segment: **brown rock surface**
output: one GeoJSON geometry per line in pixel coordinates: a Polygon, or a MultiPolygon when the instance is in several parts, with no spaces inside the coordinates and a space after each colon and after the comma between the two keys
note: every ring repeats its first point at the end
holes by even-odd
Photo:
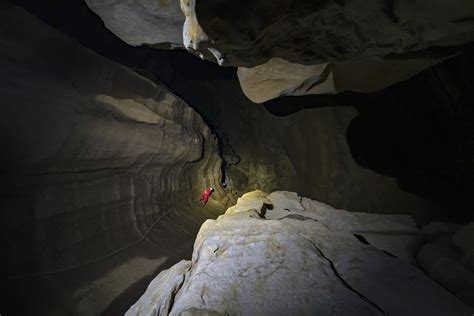
{"type": "Polygon", "coordinates": [[[116,299],[161,266],[176,262],[191,247],[194,234],[205,219],[220,214],[228,200],[220,186],[220,158],[217,151],[217,140],[198,114],[182,100],[171,93],[162,85],[156,84],[125,67],[104,58],[83,47],[16,7],[6,5],[0,9],[0,81],[1,109],[0,120],[2,153],[0,167],[2,176],[1,215],[1,234],[6,246],[4,263],[8,272],[6,289],[11,297],[23,297],[24,301],[13,299],[9,302],[15,310],[1,310],[2,314],[66,314],[75,313],[91,315],[105,312],[127,302],[116,299]],[[199,193],[207,185],[217,189],[205,210],[198,202],[199,193]]]}
{"type": "Polygon", "coordinates": [[[291,63],[279,58],[273,58],[266,63],[252,68],[239,67],[238,72],[239,81],[243,91],[250,100],[256,103],[262,103],[281,96],[298,96],[314,94],[333,94],[345,91],[351,91],[368,93],[380,90],[399,82],[409,79],[418,73],[447,58],[436,57],[428,58],[386,59],[372,57],[368,59],[343,63],[332,63],[317,65],[304,65],[291,63]]]}

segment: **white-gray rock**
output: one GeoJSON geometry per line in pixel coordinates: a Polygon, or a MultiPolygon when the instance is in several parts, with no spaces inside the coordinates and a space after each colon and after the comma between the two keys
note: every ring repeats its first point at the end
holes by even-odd
{"type": "Polygon", "coordinates": [[[258,216],[268,219],[301,218],[317,220],[334,230],[348,231],[361,236],[369,243],[376,248],[387,252],[410,264],[416,264],[415,257],[422,238],[412,218],[406,215],[384,215],[338,210],[320,202],[300,197],[295,192],[278,191],[268,194],[259,190],[244,194],[237,202],[236,205],[228,209],[226,214],[234,214],[240,212],[255,211],[258,216]]]}
{"type": "Polygon", "coordinates": [[[337,210],[328,205],[307,198],[303,198],[302,203],[306,211],[312,212],[317,220],[322,222],[332,229],[336,230],[349,231],[356,233],[372,232],[399,233],[419,233],[415,223],[411,217],[407,215],[384,215],[356,212],[351,212],[343,210],[337,210]]]}
{"type": "Polygon", "coordinates": [[[183,260],[168,269],[163,271],[151,282],[142,298],[127,311],[126,315],[166,315],[168,314],[173,303],[171,299],[181,287],[184,281],[184,274],[190,269],[191,265],[190,261],[183,260]]]}
{"type": "Polygon", "coordinates": [[[259,190],[258,190],[244,194],[240,199],[239,197],[235,206],[229,208],[226,212],[226,214],[230,214],[252,210],[256,210],[257,212],[261,211],[264,204],[271,204],[270,200],[267,197],[268,194],[259,190]]]}
{"type": "MultiPolygon", "coordinates": [[[[202,225],[196,240],[190,269],[183,273],[184,282],[175,296],[168,290],[156,296],[158,301],[150,302],[158,289],[165,288],[164,281],[171,272],[167,271],[161,273],[127,315],[158,315],[156,306],[166,306],[161,302],[174,301],[168,313],[174,315],[375,315],[383,314],[402,315],[469,315],[472,311],[458,299],[437,284],[418,269],[371,246],[362,243],[354,236],[350,225],[333,225],[337,218],[342,222],[348,219],[346,211],[335,210],[321,203],[304,199],[302,204],[298,204],[299,198],[296,194],[288,192],[275,192],[267,196],[260,191],[241,198],[233,210],[215,220],[208,220],[202,225]],[[273,209],[267,207],[265,217],[256,216],[259,211],[246,203],[253,198],[259,200],[266,198],[274,203],[273,209]],[[282,207],[287,208],[286,212],[298,216],[272,220],[264,219],[282,207]],[[323,208],[335,212],[333,216],[320,216],[321,221],[311,219],[323,208]]],[[[398,217],[388,216],[388,221],[380,221],[374,213],[370,217],[352,218],[355,227],[367,229],[371,224],[375,225],[375,230],[406,231],[414,230],[410,222],[398,217]],[[394,227],[390,230],[390,219],[395,219],[394,227]]],[[[174,280],[182,280],[175,275],[174,280]]],[[[171,287],[177,282],[173,281],[171,287]]]]}
{"type": "Polygon", "coordinates": [[[403,261],[410,264],[416,265],[417,262],[415,257],[418,250],[421,244],[422,240],[421,235],[417,234],[405,234],[401,233],[397,234],[390,233],[386,234],[382,233],[363,233],[361,234],[370,245],[378,249],[386,251],[391,254],[403,261]]]}

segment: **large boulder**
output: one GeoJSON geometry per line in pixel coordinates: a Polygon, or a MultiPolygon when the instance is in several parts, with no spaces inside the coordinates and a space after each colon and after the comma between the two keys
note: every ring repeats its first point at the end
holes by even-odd
{"type": "MultiPolygon", "coordinates": [[[[343,315],[380,315],[384,314],[405,315],[469,315],[473,310],[433,281],[417,268],[360,241],[350,230],[351,225],[335,226],[324,220],[314,220],[323,206],[314,201],[305,200],[290,192],[274,192],[266,197],[260,192],[254,195],[257,200],[265,197],[274,204],[265,206],[265,214],[251,206],[238,202],[233,211],[203,224],[196,240],[192,259],[188,264],[184,263],[158,275],[144,294],[129,310],[126,315],[221,315],[225,314],[264,315],[343,315]],[[286,217],[271,214],[282,210],[286,212],[286,217]]],[[[371,223],[381,222],[374,228],[397,232],[402,226],[409,230],[413,229],[408,222],[403,220],[390,229],[388,220],[384,220],[384,215],[372,215],[371,223]]],[[[335,218],[343,212],[333,209],[335,218]]],[[[340,215],[340,221],[345,222],[345,217],[340,215]]]]}

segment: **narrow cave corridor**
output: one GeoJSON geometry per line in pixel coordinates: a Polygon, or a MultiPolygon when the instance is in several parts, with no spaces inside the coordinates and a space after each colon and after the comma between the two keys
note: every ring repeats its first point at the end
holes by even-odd
{"type": "Polygon", "coordinates": [[[449,15],[432,22],[447,4],[433,7],[428,15],[411,16],[417,9],[404,0],[390,9],[381,3],[364,9],[356,3],[296,1],[289,8],[285,1],[232,3],[226,0],[198,1],[126,1],[104,2],[93,0],[58,1],[13,0],[0,2],[1,105],[1,232],[3,249],[0,315],[272,315],[276,313],[354,315],[381,314],[423,315],[430,313],[461,315],[474,312],[473,215],[471,195],[474,190],[474,68],[474,6],[458,0],[449,7],[449,15]],[[205,206],[198,199],[204,188],[216,189],[205,206]],[[372,26],[369,20],[385,30],[385,38],[372,26]],[[325,28],[324,37],[308,31],[325,28]],[[239,22],[229,12],[240,12],[239,22]],[[286,30],[288,38],[282,38],[279,29],[286,30]],[[437,301],[429,307],[421,301],[437,301]],[[379,286],[379,280],[394,287],[379,286]],[[257,288],[266,290],[250,296],[257,288]]]}

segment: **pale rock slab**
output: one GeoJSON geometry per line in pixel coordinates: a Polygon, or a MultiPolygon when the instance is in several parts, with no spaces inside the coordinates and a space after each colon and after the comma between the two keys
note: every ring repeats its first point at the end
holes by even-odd
{"type": "MultiPolygon", "coordinates": [[[[275,203],[273,208],[267,207],[265,216],[255,209],[249,209],[242,201],[262,198],[261,191],[242,197],[234,208],[234,212],[229,212],[215,220],[207,220],[202,226],[196,239],[190,269],[183,273],[184,282],[175,295],[171,294],[174,302],[168,315],[316,315],[378,315],[382,314],[403,315],[468,315],[473,311],[458,299],[441,287],[417,268],[385,253],[372,246],[361,243],[350,230],[350,225],[337,226],[333,223],[314,220],[315,214],[323,208],[330,210],[329,206],[303,198],[303,203],[297,204],[300,198],[293,192],[275,192],[263,197],[275,203]],[[288,212],[308,215],[297,218],[267,219],[273,211],[289,205],[288,212]],[[424,297],[430,297],[429,302],[420,298],[421,292],[424,297]]],[[[150,306],[161,306],[161,301],[149,303],[155,289],[150,286],[147,291],[126,315],[159,315],[150,306]],[[144,306],[141,313],[136,313],[138,306],[144,306]]],[[[353,227],[366,228],[372,223],[377,231],[390,228],[390,220],[384,221],[375,218],[375,214],[368,214],[373,216],[361,218],[353,227]]],[[[396,217],[387,216],[395,221],[393,231],[412,231],[410,222],[396,217]]],[[[165,270],[157,278],[156,288],[163,288],[162,282],[170,272],[165,270]]],[[[331,209],[341,221],[346,221],[345,211],[331,209]]],[[[171,298],[159,296],[158,300],[166,301],[171,298]]]]}

